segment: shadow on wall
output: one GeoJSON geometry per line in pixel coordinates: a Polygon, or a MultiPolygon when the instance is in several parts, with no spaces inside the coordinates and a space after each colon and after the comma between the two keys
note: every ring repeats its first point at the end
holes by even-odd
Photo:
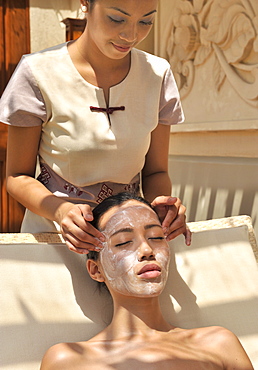
{"type": "Polygon", "coordinates": [[[252,217],[252,221],[256,235],[258,235],[258,163],[257,159],[233,158],[190,157],[185,156],[183,157],[170,156],[169,170],[173,186],[173,195],[179,197],[187,208],[187,221],[189,222],[241,215],[247,215],[252,217]]]}

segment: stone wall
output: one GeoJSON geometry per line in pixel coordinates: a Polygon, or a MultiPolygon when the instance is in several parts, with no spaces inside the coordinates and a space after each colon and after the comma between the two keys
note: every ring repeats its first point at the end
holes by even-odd
{"type": "Polygon", "coordinates": [[[252,216],[257,235],[258,233],[258,151],[257,147],[258,137],[258,4],[256,0],[161,0],[155,34],[155,53],[169,60],[179,88],[186,119],[184,124],[172,128],[170,147],[170,172],[173,183],[173,194],[180,196],[188,209],[188,219],[192,221],[210,218],[244,214],[252,216]]]}
{"type": "Polygon", "coordinates": [[[62,20],[68,17],[74,18],[83,16],[80,10],[80,4],[79,0],[30,0],[30,21],[31,43],[31,53],[62,43],[66,41],[65,26],[62,22],[62,20]]]}

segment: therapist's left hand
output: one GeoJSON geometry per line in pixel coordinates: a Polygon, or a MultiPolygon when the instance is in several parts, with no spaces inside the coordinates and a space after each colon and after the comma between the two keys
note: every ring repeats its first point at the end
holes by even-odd
{"type": "Polygon", "coordinates": [[[188,227],[186,223],[186,217],[185,213],[187,208],[181,203],[180,199],[176,197],[164,196],[158,196],[153,200],[152,205],[157,213],[162,224],[162,227],[167,240],[168,241],[173,239],[182,234],[184,235],[185,239],[185,244],[189,246],[191,245],[191,232],[188,227]]]}

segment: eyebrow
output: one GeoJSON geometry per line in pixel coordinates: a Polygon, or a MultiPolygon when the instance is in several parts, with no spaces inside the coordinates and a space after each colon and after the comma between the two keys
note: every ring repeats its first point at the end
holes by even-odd
{"type": "MultiPolygon", "coordinates": [[[[127,227],[126,228],[122,228],[114,232],[110,237],[114,236],[120,233],[129,232],[127,233],[133,232],[133,228],[127,227]]],[[[155,227],[158,227],[162,229],[161,225],[157,224],[147,224],[149,225],[145,225],[144,228],[146,230],[148,230],[155,227]]]]}
{"type": "Polygon", "coordinates": [[[145,225],[144,229],[146,230],[150,229],[154,227],[158,227],[162,229],[161,225],[159,224],[148,224],[150,225],[145,225]]]}
{"type": "MultiPolygon", "coordinates": [[[[119,8],[115,7],[110,7],[107,9],[112,9],[120,12],[124,14],[124,15],[131,16],[130,14],[119,8]]],[[[148,13],[142,16],[145,17],[146,17],[152,14],[157,12],[157,10],[152,10],[154,11],[151,11],[148,13]]]]}

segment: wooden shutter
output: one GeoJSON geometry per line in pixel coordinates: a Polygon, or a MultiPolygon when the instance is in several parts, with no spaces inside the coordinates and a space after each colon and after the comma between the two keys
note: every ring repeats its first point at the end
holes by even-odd
{"type": "MultiPolygon", "coordinates": [[[[29,0],[0,0],[0,63],[1,67],[0,74],[0,95],[1,95],[14,70],[18,63],[22,55],[30,52],[29,10],[29,0]]],[[[7,128],[4,124],[0,123],[0,211],[0,232],[18,232],[19,230],[24,211],[24,208],[8,195],[6,191],[5,171],[6,163],[7,128]]]]}

